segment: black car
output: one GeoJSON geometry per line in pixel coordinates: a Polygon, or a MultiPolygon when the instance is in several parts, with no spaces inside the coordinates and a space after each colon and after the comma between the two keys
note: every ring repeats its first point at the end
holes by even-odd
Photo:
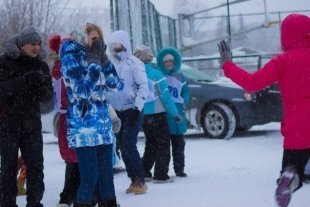
{"type": "Polygon", "coordinates": [[[215,80],[207,75],[208,74],[183,64],[182,69],[183,74],[187,77],[187,81],[189,86],[192,98],[189,109],[187,112],[187,117],[189,121],[189,124],[197,128],[202,127],[206,136],[210,138],[229,138],[237,131],[241,130],[246,131],[254,125],[259,125],[271,122],[277,122],[281,121],[282,111],[282,107],[280,93],[276,85],[274,85],[258,92],[250,94],[234,83],[229,78],[222,77],[215,80]]]}

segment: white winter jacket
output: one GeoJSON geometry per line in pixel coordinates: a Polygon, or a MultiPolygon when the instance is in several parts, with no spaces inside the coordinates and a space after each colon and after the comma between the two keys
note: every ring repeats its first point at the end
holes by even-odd
{"type": "Polygon", "coordinates": [[[107,98],[115,110],[121,111],[136,107],[141,111],[142,110],[148,94],[148,86],[146,73],[144,65],[141,61],[132,54],[132,50],[128,34],[126,31],[119,30],[112,33],[111,38],[109,42],[109,47],[111,50],[111,43],[121,43],[126,49],[126,51],[122,51],[117,57],[117,54],[113,54],[111,58],[110,58],[116,70],[121,81],[121,85],[118,93],[108,93],[107,98]]]}

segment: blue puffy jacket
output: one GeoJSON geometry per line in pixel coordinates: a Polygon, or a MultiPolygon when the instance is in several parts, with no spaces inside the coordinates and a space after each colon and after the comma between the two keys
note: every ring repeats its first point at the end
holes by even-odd
{"type": "Polygon", "coordinates": [[[60,52],[61,70],[64,82],[66,86],[68,100],[67,119],[67,133],[69,148],[75,148],[89,146],[95,146],[103,144],[111,144],[113,141],[113,135],[112,126],[109,114],[109,106],[105,97],[106,91],[117,87],[119,80],[114,67],[111,63],[103,68],[99,65],[94,63],[89,64],[86,60],[86,51],[85,47],[70,39],[62,41],[60,52]]]}

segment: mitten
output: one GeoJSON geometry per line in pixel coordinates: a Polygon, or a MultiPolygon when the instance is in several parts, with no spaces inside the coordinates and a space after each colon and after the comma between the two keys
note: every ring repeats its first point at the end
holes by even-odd
{"type": "Polygon", "coordinates": [[[101,59],[104,52],[104,45],[105,47],[104,41],[100,39],[97,39],[93,41],[92,46],[88,49],[87,54],[87,59],[89,63],[95,63],[101,65],[101,59]]]}
{"type": "Polygon", "coordinates": [[[227,61],[231,61],[232,59],[232,55],[229,44],[224,40],[223,40],[218,43],[218,47],[221,58],[220,61],[220,65],[222,69],[223,64],[227,61]]]}

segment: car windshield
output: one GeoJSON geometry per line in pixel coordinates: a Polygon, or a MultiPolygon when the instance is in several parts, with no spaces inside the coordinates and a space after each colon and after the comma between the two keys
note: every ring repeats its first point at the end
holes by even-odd
{"type": "Polygon", "coordinates": [[[182,72],[186,78],[188,78],[197,81],[205,81],[210,82],[215,80],[215,78],[213,78],[204,72],[200,71],[199,70],[192,67],[188,65],[184,64],[182,64],[182,72]]]}

